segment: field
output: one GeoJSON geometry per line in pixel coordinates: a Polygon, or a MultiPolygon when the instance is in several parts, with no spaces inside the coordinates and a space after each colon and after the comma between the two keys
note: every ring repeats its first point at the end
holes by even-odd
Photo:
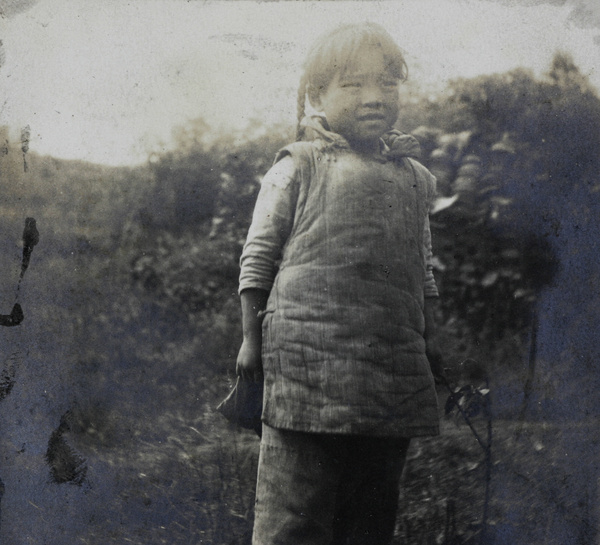
{"type": "MultiPolygon", "coordinates": [[[[123,243],[110,256],[93,251],[53,262],[41,251],[32,265],[25,308],[54,313],[54,321],[32,314],[19,337],[11,336],[17,365],[16,386],[3,402],[3,409],[13,400],[12,420],[30,408],[43,407],[36,395],[24,395],[37,383],[55,398],[44,405],[53,408],[30,423],[45,434],[34,436],[9,425],[7,436],[15,443],[17,434],[23,441],[22,454],[4,454],[13,461],[10,471],[2,470],[5,484],[1,530],[8,543],[167,544],[249,544],[258,443],[254,433],[232,428],[213,408],[228,391],[238,339],[231,339],[231,349],[217,370],[202,359],[206,341],[184,312],[160,305],[150,294],[136,288],[123,258],[131,250],[123,243]],[[74,269],[87,272],[71,276],[76,282],[62,293],[52,293],[53,308],[48,311],[35,287],[43,285],[45,275],[68,277],[74,269]],[[32,488],[15,484],[21,468],[32,488]],[[54,455],[49,460],[50,438],[54,434],[54,455]],[[51,322],[55,331],[43,333],[51,322]],[[39,303],[27,306],[28,298],[39,303]],[[58,334],[62,342],[51,341],[58,334]]],[[[395,544],[435,544],[516,543],[540,544],[594,543],[597,487],[592,477],[598,475],[597,441],[598,421],[523,421],[494,413],[494,402],[504,406],[512,393],[517,407],[522,399],[517,378],[509,388],[508,375],[491,381],[492,432],[489,501],[483,526],[488,465],[483,450],[457,411],[442,417],[442,436],[413,441],[404,475],[395,544]]],[[[484,413],[473,416],[474,427],[486,442],[488,421],[484,413]]],[[[440,400],[447,399],[447,391],[440,387],[440,400]]]]}
{"type": "MultiPolygon", "coordinates": [[[[251,531],[258,442],[253,433],[233,428],[213,409],[230,389],[241,332],[237,291],[238,260],[262,176],[279,148],[291,138],[290,127],[264,127],[258,120],[232,134],[221,134],[199,118],[180,129],[176,148],[152,155],[146,165],[120,169],[29,154],[0,127],[6,145],[0,157],[0,313],[5,324],[16,302],[22,306],[25,320],[17,327],[0,327],[0,542],[11,545],[248,544],[251,531]],[[40,238],[19,288],[25,218],[36,218],[40,238]]],[[[539,78],[523,70],[451,82],[448,92],[406,103],[400,125],[420,137],[424,163],[437,177],[439,195],[432,218],[436,276],[442,295],[438,314],[445,356],[455,397],[474,425],[472,430],[455,406],[445,406],[450,391],[439,385],[441,436],[413,441],[403,477],[395,545],[597,545],[600,514],[600,419],[598,357],[600,275],[597,256],[599,197],[600,98],[568,57],[557,53],[549,73],[539,78]]]]}

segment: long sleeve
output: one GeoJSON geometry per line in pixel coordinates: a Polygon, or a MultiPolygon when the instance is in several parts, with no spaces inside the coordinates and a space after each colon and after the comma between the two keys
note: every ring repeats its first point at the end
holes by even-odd
{"type": "Polygon", "coordinates": [[[281,257],[282,251],[292,228],[297,197],[297,184],[292,183],[295,177],[296,168],[292,156],[286,155],[269,170],[263,179],[255,207],[251,224],[240,261],[241,273],[240,273],[239,290],[240,294],[244,289],[253,288],[270,291],[272,286],[276,270],[276,266],[281,257]]]}
{"type": "Polygon", "coordinates": [[[438,297],[439,294],[433,273],[433,264],[432,241],[429,218],[427,216],[425,223],[423,239],[425,262],[425,274],[424,295],[426,298],[431,297],[438,297]]]}
{"type": "MultiPolygon", "coordinates": [[[[439,293],[433,273],[433,261],[432,238],[431,234],[429,216],[426,216],[424,224],[423,245],[423,249],[425,261],[425,274],[424,295],[426,298],[439,297],[439,293]]],[[[428,181],[427,202],[428,210],[432,209],[434,203],[436,192],[436,179],[431,173],[427,171],[428,177],[428,181]]]]}

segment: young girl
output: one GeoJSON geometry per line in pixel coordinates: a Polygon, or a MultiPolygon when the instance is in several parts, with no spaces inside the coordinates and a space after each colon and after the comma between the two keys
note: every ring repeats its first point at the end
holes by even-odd
{"type": "Polygon", "coordinates": [[[406,65],[402,53],[386,31],[374,23],[345,26],[322,38],[310,52],[299,89],[299,141],[281,150],[272,169],[264,177],[241,261],[240,289],[243,321],[243,341],[237,360],[237,372],[244,380],[264,380],[263,431],[260,450],[253,544],[259,545],[387,544],[393,538],[399,481],[410,437],[438,434],[437,401],[430,362],[439,364],[430,302],[438,295],[432,272],[428,210],[434,196],[435,178],[410,156],[417,152],[416,140],[391,129],[398,118],[398,84],[406,78],[406,65]],[[305,96],[321,115],[305,117],[305,96]]]}

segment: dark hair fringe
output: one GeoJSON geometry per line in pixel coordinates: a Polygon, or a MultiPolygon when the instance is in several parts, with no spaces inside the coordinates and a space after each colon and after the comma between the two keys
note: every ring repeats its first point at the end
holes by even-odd
{"type": "Polygon", "coordinates": [[[304,132],[301,126],[301,122],[305,115],[306,99],[306,93],[307,81],[306,72],[301,77],[297,95],[297,117],[296,136],[296,140],[299,141],[301,140],[304,132]]]}

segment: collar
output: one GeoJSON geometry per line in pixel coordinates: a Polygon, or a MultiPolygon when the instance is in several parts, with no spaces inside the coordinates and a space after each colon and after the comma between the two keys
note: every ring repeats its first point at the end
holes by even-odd
{"type": "MultiPolygon", "coordinates": [[[[417,139],[410,135],[401,132],[397,130],[391,130],[384,134],[380,140],[380,147],[382,158],[390,160],[400,159],[406,157],[419,158],[421,153],[420,145],[417,139]]],[[[303,118],[300,124],[303,130],[303,140],[313,141],[314,140],[321,140],[328,147],[340,149],[351,149],[350,145],[344,137],[330,130],[329,126],[324,116],[318,115],[311,115],[303,118]]]]}

